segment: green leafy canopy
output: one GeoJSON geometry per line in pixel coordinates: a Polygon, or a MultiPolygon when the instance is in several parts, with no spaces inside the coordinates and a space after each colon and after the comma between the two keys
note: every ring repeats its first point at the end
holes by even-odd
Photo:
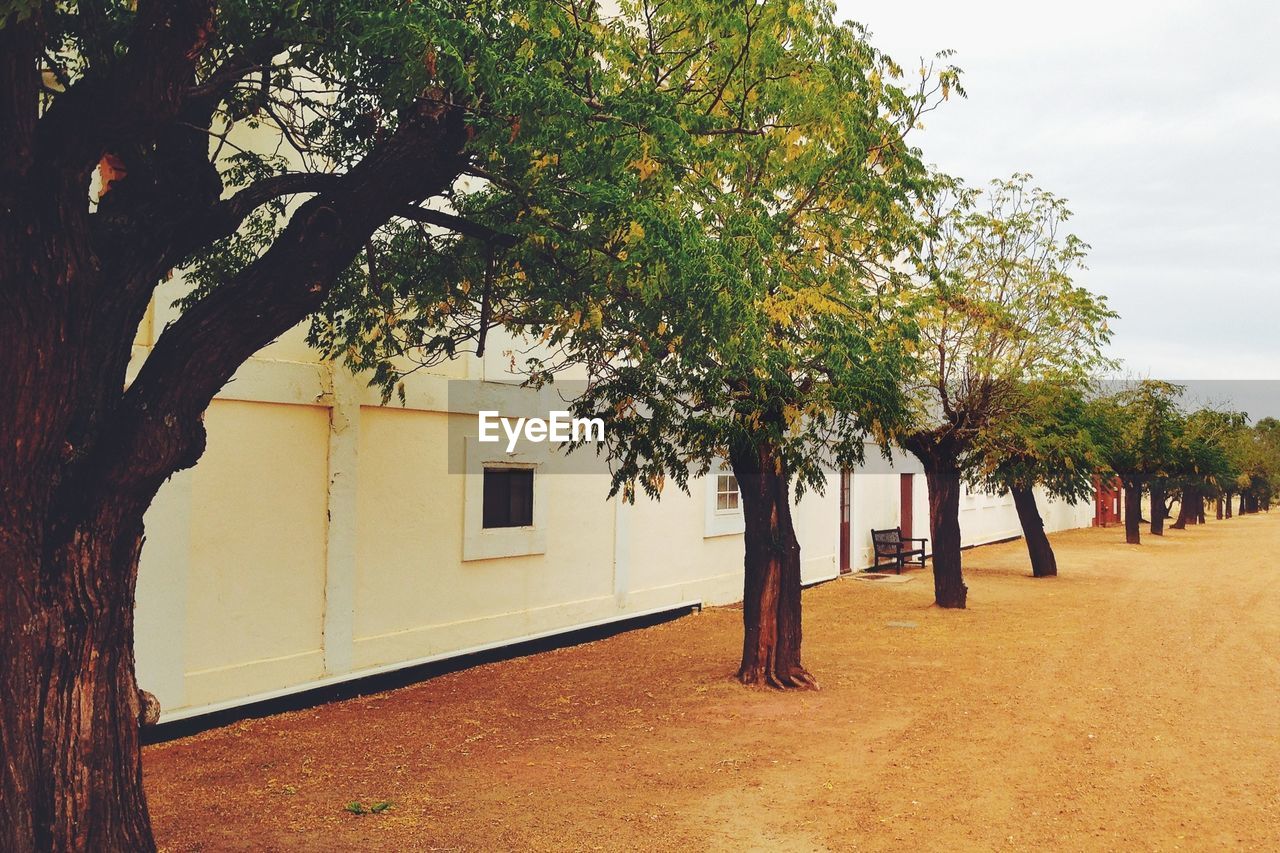
{"type": "Polygon", "coordinates": [[[412,225],[390,230],[368,275],[352,274],[313,337],[330,352],[345,352],[356,366],[374,366],[388,391],[417,367],[477,347],[486,329],[503,324],[532,348],[521,367],[534,382],[549,381],[570,366],[586,373],[589,391],[576,402],[580,410],[606,417],[617,489],[638,483],[655,493],[668,477],[680,484],[742,442],[769,442],[803,485],[820,485],[827,458],[848,463],[860,457],[865,434],[887,435],[903,411],[898,385],[913,330],[899,289],[909,282],[896,261],[920,243],[919,212],[938,185],[907,140],[924,115],[960,88],[957,69],[925,67],[913,78],[872,46],[859,26],[836,23],[826,2],[625,3],[618,17],[576,20],[559,31],[559,42],[584,44],[562,86],[563,110],[528,115],[486,151],[476,171],[485,181],[452,199],[453,210],[501,235],[501,240],[472,240],[423,232],[412,225]]]}
{"type": "Polygon", "coordinates": [[[1075,283],[1073,276],[1083,268],[1087,244],[1064,230],[1071,214],[1064,200],[1034,185],[1030,175],[1016,174],[977,190],[950,178],[928,212],[928,236],[915,260],[921,286],[913,291],[920,334],[904,384],[913,414],[898,440],[914,452],[940,452],[957,462],[970,480],[997,489],[1040,482],[1064,497],[1084,494],[1088,471],[1096,467],[1098,454],[1090,438],[1078,397],[1094,372],[1110,364],[1104,354],[1114,316],[1104,298],[1075,283]]]}

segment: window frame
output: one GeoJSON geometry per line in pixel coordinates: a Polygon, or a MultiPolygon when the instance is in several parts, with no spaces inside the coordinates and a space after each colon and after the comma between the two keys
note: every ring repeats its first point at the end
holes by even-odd
{"type": "Polygon", "coordinates": [[[716,508],[717,514],[728,515],[741,514],[742,510],[741,501],[741,494],[736,477],[732,472],[726,472],[720,470],[714,475],[716,508]],[[731,494],[733,506],[721,506],[721,496],[730,496],[731,494]],[[721,480],[732,481],[732,491],[722,487],[721,480]]]}
{"type": "Polygon", "coordinates": [[[736,485],[736,477],[727,463],[720,461],[712,466],[703,478],[705,495],[704,506],[704,538],[739,535],[745,531],[745,519],[742,506],[741,489],[737,489],[738,499],[736,508],[728,509],[720,509],[718,500],[720,493],[720,478],[724,476],[733,477],[736,485]]]}
{"type": "Polygon", "coordinates": [[[465,440],[465,471],[462,556],[464,562],[546,554],[548,526],[548,499],[547,478],[543,471],[545,451],[506,453],[499,444],[478,442],[478,436],[467,436],[465,440]],[[519,468],[533,471],[531,524],[526,526],[484,528],[484,471],[497,468],[519,468]]]}

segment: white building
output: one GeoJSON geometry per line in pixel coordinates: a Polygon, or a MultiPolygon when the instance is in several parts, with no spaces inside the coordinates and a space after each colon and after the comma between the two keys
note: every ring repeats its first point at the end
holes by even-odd
{"type": "MultiPolygon", "coordinates": [[[[449,421],[474,423],[475,411],[448,411],[447,378],[487,379],[504,373],[500,346],[484,359],[460,359],[409,381],[406,405],[379,406],[379,396],[349,374],[320,361],[295,332],[246,363],[207,413],[208,449],[199,465],[166,483],[149,514],[137,596],[136,658],[140,685],[158,695],[168,722],[473,651],[682,607],[734,603],[742,594],[742,519],[727,475],[693,481],[690,496],[668,487],[661,502],[608,500],[604,475],[538,475],[514,482],[493,478],[491,487],[529,490],[500,528],[484,526],[484,464],[509,461],[500,445],[478,445],[450,435],[449,421]]],[[[829,485],[825,495],[809,494],[794,508],[807,584],[840,575],[842,522],[847,517],[851,569],[872,563],[869,530],[902,525],[928,536],[926,482],[916,462],[897,454],[892,469],[878,463],[829,485]]],[[[1010,499],[978,494],[961,498],[963,541],[976,544],[1017,536],[1020,528],[1010,499]]],[[[1093,508],[1041,501],[1048,529],[1089,525],[1093,508]]],[[[143,324],[135,354],[140,365],[169,312],[161,307],[143,324]]],[[[493,398],[517,407],[522,390],[494,383],[493,398]]]]}

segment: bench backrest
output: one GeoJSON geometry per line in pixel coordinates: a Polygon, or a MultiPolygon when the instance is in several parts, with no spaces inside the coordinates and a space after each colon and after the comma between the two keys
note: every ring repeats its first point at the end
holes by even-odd
{"type": "Polygon", "coordinates": [[[901,528],[891,528],[893,529],[877,530],[873,529],[871,532],[874,547],[878,551],[897,551],[901,545],[902,541],[901,528]]]}

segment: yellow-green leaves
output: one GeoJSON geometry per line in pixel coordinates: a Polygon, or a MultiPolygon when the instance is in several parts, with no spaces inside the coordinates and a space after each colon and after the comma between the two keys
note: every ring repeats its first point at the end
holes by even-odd
{"type": "Polygon", "coordinates": [[[1108,364],[1103,349],[1110,335],[1106,320],[1114,316],[1102,298],[1075,284],[1073,277],[1082,270],[1087,245],[1065,230],[1071,214],[1063,200],[1033,185],[1029,175],[1017,174],[978,191],[953,182],[928,210],[928,235],[918,256],[920,343],[916,351],[918,371],[907,381],[916,396],[917,419],[912,434],[948,434],[975,480],[997,489],[1045,484],[1057,494],[1074,497],[1085,493],[1095,452],[1087,439],[1080,388],[1108,364]]]}

